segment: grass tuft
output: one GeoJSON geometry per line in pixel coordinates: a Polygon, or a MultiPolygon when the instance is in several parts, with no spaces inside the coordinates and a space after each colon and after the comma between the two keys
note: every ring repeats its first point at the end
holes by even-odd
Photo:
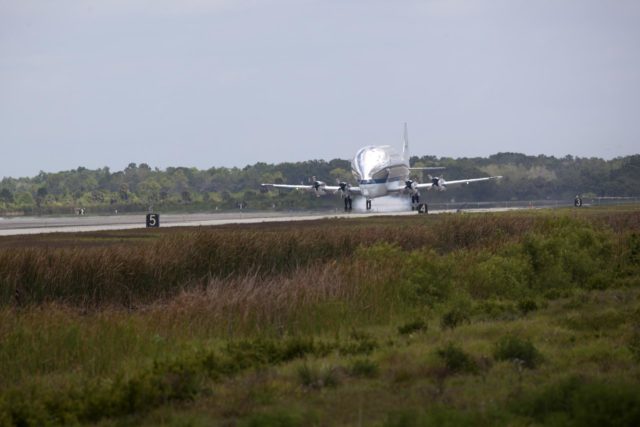
{"type": "Polygon", "coordinates": [[[452,343],[450,343],[443,348],[440,349],[435,353],[444,361],[446,369],[452,373],[476,373],[478,370],[478,365],[473,358],[466,353],[459,347],[452,343]]]}
{"type": "Polygon", "coordinates": [[[354,377],[371,378],[377,377],[379,373],[379,368],[378,364],[369,359],[357,359],[353,361],[350,365],[348,369],[349,374],[354,377]]]}
{"type": "Polygon", "coordinates": [[[499,361],[503,361],[508,360],[519,364],[526,368],[533,369],[541,362],[542,356],[535,346],[531,342],[512,335],[502,337],[496,344],[494,351],[494,358],[499,361]]]}
{"type": "Polygon", "coordinates": [[[428,326],[426,322],[421,319],[417,319],[404,324],[398,327],[398,333],[401,335],[407,335],[412,334],[418,332],[426,331],[428,326]]]}

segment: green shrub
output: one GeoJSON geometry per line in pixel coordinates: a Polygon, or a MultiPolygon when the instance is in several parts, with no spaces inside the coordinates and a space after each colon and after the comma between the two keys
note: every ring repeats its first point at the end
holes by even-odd
{"type": "Polygon", "coordinates": [[[571,296],[573,292],[569,289],[562,289],[564,290],[553,288],[555,289],[550,289],[544,292],[543,295],[544,298],[550,300],[555,300],[563,298],[567,298],[571,296]]]}
{"type": "Polygon", "coordinates": [[[627,255],[629,264],[636,265],[636,266],[640,265],[640,234],[634,232],[629,234],[627,241],[627,255]]]}
{"type": "Polygon", "coordinates": [[[349,374],[355,377],[373,378],[377,376],[379,372],[378,364],[374,362],[369,359],[355,359],[348,368],[349,374]]]}
{"type": "Polygon", "coordinates": [[[516,401],[514,407],[515,412],[527,415],[540,423],[545,424],[551,422],[555,425],[598,426],[635,426],[640,425],[640,388],[639,384],[621,383],[606,383],[598,381],[590,381],[577,377],[571,377],[548,386],[539,391],[535,391],[530,395],[516,401]]]}
{"type": "Polygon", "coordinates": [[[239,425],[249,427],[295,427],[308,425],[313,422],[296,413],[286,412],[282,410],[273,412],[254,414],[252,415],[246,420],[239,425]]]}
{"type": "Polygon", "coordinates": [[[504,425],[511,425],[503,419],[503,418],[487,411],[481,411],[465,410],[441,406],[434,406],[425,411],[420,411],[411,409],[397,410],[388,413],[386,418],[382,425],[384,427],[430,427],[434,426],[443,427],[456,427],[465,426],[474,427],[504,425]]]}
{"type": "Polygon", "coordinates": [[[305,362],[297,368],[297,373],[300,384],[308,388],[317,389],[321,389],[327,387],[337,387],[339,384],[339,379],[337,373],[338,372],[336,368],[329,366],[325,366],[321,367],[311,366],[305,362]]]}
{"type": "Polygon", "coordinates": [[[563,267],[561,257],[562,247],[561,249],[562,242],[556,239],[551,239],[541,235],[535,234],[528,234],[525,238],[522,244],[523,253],[528,257],[532,269],[531,280],[530,284],[533,289],[545,291],[551,289],[563,289],[571,286],[571,278],[569,273],[563,267]]]}
{"type": "Polygon", "coordinates": [[[585,384],[578,389],[572,400],[571,413],[576,425],[585,426],[601,426],[640,425],[640,387],[636,384],[616,384],[596,382],[589,384],[585,384]]]}
{"type": "MultiPolygon", "coordinates": [[[[86,421],[96,422],[106,417],[113,417],[141,413],[168,403],[190,401],[203,392],[205,380],[237,374],[243,370],[282,363],[311,354],[325,355],[336,346],[302,339],[289,339],[281,341],[260,339],[231,342],[220,353],[208,352],[194,352],[170,360],[156,361],[151,368],[138,371],[126,378],[121,376],[112,381],[91,381],[80,387],[29,395],[24,392],[0,395],[0,419],[7,418],[11,420],[8,424],[27,425],[38,425],[47,424],[46,420],[52,420],[60,424],[75,424],[86,421]]],[[[336,370],[329,369],[317,372],[311,370],[313,385],[336,386],[338,379],[336,370]]]]}
{"type": "Polygon", "coordinates": [[[636,318],[632,323],[632,329],[627,341],[627,346],[636,362],[640,362],[640,319],[637,318],[640,316],[640,310],[637,310],[634,314],[636,318]]]}
{"type": "Polygon", "coordinates": [[[433,250],[427,251],[414,251],[410,253],[409,258],[410,273],[406,281],[402,287],[404,297],[408,303],[419,306],[424,305],[431,307],[439,303],[446,301],[450,294],[455,280],[457,262],[455,258],[449,255],[439,255],[433,250]]]}
{"type": "Polygon", "coordinates": [[[453,373],[475,373],[478,369],[477,363],[467,354],[463,350],[452,343],[450,343],[445,347],[437,350],[437,354],[444,362],[447,369],[453,373]]]}
{"type": "Polygon", "coordinates": [[[406,261],[406,253],[395,242],[379,241],[369,246],[360,245],[355,252],[356,258],[367,261],[379,266],[387,264],[390,264],[402,271],[402,263],[406,261]]]}
{"type": "Polygon", "coordinates": [[[378,342],[369,334],[358,331],[353,331],[350,336],[350,340],[344,343],[337,344],[338,350],[341,355],[358,355],[362,354],[367,355],[377,348],[379,347],[378,342]]]}
{"type": "Polygon", "coordinates": [[[421,419],[421,414],[416,410],[413,409],[409,410],[398,410],[388,413],[384,423],[382,427],[418,427],[424,425],[421,419]]]}
{"type": "Polygon", "coordinates": [[[225,373],[232,373],[249,368],[282,363],[286,362],[312,354],[318,356],[322,356],[327,354],[335,348],[335,345],[325,343],[317,342],[309,338],[297,338],[293,337],[279,341],[271,339],[264,339],[260,338],[251,340],[229,341],[224,351],[227,358],[227,364],[225,373]]]}
{"type": "Polygon", "coordinates": [[[541,355],[534,345],[530,341],[521,339],[515,336],[508,335],[499,340],[494,349],[494,358],[499,361],[507,360],[521,363],[525,368],[534,369],[541,360],[541,355]]]}
{"type": "Polygon", "coordinates": [[[3,420],[3,425],[26,426],[34,426],[51,424],[56,421],[62,425],[63,420],[57,419],[47,412],[47,408],[37,396],[31,395],[26,396],[20,393],[14,392],[9,392],[3,396],[0,402],[0,420],[3,420]]]}
{"type": "Polygon", "coordinates": [[[600,331],[616,329],[626,322],[628,315],[612,308],[600,311],[591,310],[591,311],[584,310],[579,313],[568,315],[564,320],[564,325],[573,330],[582,331],[591,331],[595,332],[600,331]]]}
{"type": "Polygon", "coordinates": [[[535,300],[530,299],[526,299],[518,302],[517,307],[520,312],[524,315],[526,315],[531,312],[535,311],[539,308],[535,300]]]}
{"type": "Polygon", "coordinates": [[[514,303],[506,301],[487,300],[479,303],[475,306],[474,313],[476,314],[483,320],[514,320],[519,317],[519,313],[514,303]]]}
{"type": "Polygon", "coordinates": [[[475,298],[479,299],[492,298],[517,298],[521,297],[529,292],[528,285],[530,280],[531,270],[530,266],[522,256],[507,256],[493,255],[488,259],[479,263],[471,270],[470,275],[467,280],[469,293],[475,298]]]}
{"type": "Polygon", "coordinates": [[[401,335],[406,335],[421,331],[427,331],[427,324],[423,319],[418,319],[413,321],[406,323],[398,327],[398,333],[401,335]]]}
{"type": "Polygon", "coordinates": [[[612,233],[604,231],[596,231],[588,224],[567,219],[559,219],[549,223],[545,234],[539,232],[527,234],[522,244],[522,251],[532,268],[531,287],[538,290],[547,291],[551,289],[567,289],[575,286],[588,289],[603,289],[611,285],[610,277],[614,275],[612,249],[612,233]]]}
{"type": "Polygon", "coordinates": [[[470,316],[464,308],[459,307],[455,307],[442,315],[440,323],[442,329],[453,329],[465,323],[470,324],[470,316]]]}

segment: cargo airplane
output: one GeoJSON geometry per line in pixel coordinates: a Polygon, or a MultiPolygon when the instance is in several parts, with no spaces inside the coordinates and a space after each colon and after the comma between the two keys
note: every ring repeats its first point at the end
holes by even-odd
{"type": "MultiPolygon", "coordinates": [[[[306,185],[299,185],[264,183],[262,188],[278,188],[303,190],[315,193],[318,197],[325,194],[339,192],[344,200],[345,211],[350,211],[352,207],[352,197],[358,195],[366,198],[366,209],[370,211],[372,199],[393,194],[406,194],[411,196],[412,209],[416,209],[420,202],[420,190],[430,190],[445,191],[447,187],[453,185],[492,180],[502,178],[501,176],[495,176],[447,181],[442,177],[429,177],[431,182],[419,183],[410,179],[410,170],[439,170],[445,168],[439,167],[413,168],[409,165],[410,158],[407,126],[405,122],[404,131],[404,143],[401,155],[389,145],[379,146],[366,146],[358,150],[355,156],[351,162],[352,172],[358,184],[354,187],[347,182],[340,182],[335,186],[329,186],[324,182],[313,179],[313,183],[306,185]]],[[[422,208],[426,212],[428,206],[424,203],[422,208]]]]}

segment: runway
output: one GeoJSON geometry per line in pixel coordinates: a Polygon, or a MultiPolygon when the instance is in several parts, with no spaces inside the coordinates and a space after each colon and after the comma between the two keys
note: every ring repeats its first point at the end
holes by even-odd
{"type": "MultiPolygon", "coordinates": [[[[0,236],[26,235],[31,234],[86,232],[146,228],[146,214],[127,214],[96,216],[29,217],[0,218],[0,236]]],[[[418,215],[415,211],[379,212],[359,213],[344,213],[339,211],[319,212],[308,211],[296,212],[270,212],[260,211],[254,212],[176,214],[160,214],[160,224],[162,228],[171,227],[210,226],[230,224],[242,224],[270,222],[304,221],[334,218],[363,218],[379,216],[395,216],[418,215]]],[[[520,208],[489,208],[485,209],[472,209],[467,212],[494,212],[512,210],[520,208]]],[[[430,214],[456,212],[460,210],[441,210],[428,213],[430,214]]]]}

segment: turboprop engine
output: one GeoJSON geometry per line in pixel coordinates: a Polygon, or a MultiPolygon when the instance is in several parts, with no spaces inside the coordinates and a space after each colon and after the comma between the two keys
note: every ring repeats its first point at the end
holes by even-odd
{"type": "Polygon", "coordinates": [[[432,183],[432,187],[430,188],[440,191],[446,191],[446,182],[444,178],[442,177],[430,177],[432,183]]]}
{"type": "Polygon", "coordinates": [[[346,198],[352,195],[350,189],[351,187],[349,183],[345,182],[339,182],[339,185],[340,191],[342,198],[346,198]]]}
{"type": "Polygon", "coordinates": [[[411,180],[407,180],[406,182],[405,180],[405,191],[412,195],[414,195],[418,193],[417,184],[415,181],[411,180]]]}
{"type": "Polygon", "coordinates": [[[315,180],[312,185],[313,191],[315,193],[316,197],[319,197],[325,194],[326,194],[325,187],[326,187],[326,183],[322,181],[319,181],[315,180]]]}

